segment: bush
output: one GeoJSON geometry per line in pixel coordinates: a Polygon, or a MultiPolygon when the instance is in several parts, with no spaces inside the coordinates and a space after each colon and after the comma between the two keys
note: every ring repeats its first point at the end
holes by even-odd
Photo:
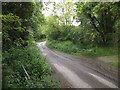
{"type": "Polygon", "coordinates": [[[73,54],[81,55],[89,57],[97,57],[102,56],[117,55],[118,54],[117,49],[118,48],[112,47],[97,47],[83,48],[83,46],[81,47],[75,44],[70,41],[60,41],[50,40],[52,41],[48,40],[47,42],[47,46],[50,48],[58,50],[64,52],[68,53],[73,54]]]}
{"type": "Polygon", "coordinates": [[[51,48],[56,49],[60,51],[62,51],[68,53],[75,53],[79,51],[79,47],[71,42],[72,41],[61,41],[63,42],[59,41],[51,40],[50,42],[48,39],[47,44],[47,46],[51,48]]]}
{"type": "Polygon", "coordinates": [[[20,45],[24,45],[28,42],[26,42],[28,39],[28,33],[29,35],[28,31],[25,30],[25,27],[20,26],[22,25],[22,19],[19,19],[21,18],[17,16],[12,14],[13,13],[11,13],[7,15],[3,15],[2,18],[2,24],[3,28],[2,26],[3,34],[2,33],[3,41],[3,49],[7,49],[14,45],[18,45],[16,46],[20,45]]]}
{"type": "Polygon", "coordinates": [[[60,87],[60,85],[58,81],[52,79],[50,75],[51,73],[51,69],[46,60],[40,53],[39,47],[38,49],[34,44],[28,46],[23,48],[24,47],[15,47],[8,50],[3,53],[3,65],[2,63],[3,71],[3,88],[39,88],[50,87],[48,88],[56,87],[60,87]],[[27,71],[28,75],[25,72],[25,70],[27,71]],[[24,71],[23,66],[25,69],[24,71]]]}

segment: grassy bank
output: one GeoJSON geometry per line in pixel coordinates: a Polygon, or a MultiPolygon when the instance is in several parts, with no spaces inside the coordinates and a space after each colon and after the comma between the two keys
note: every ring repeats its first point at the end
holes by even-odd
{"type": "Polygon", "coordinates": [[[68,41],[64,41],[62,42],[53,40],[51,41],[47,41],[46,45],[50,48],[54,49],[67,53],[74,54],[72,53],[77,53],[79,51],[79,47],[78,46],[73,44],[72,42],[68,41]]]}
{"type": "Polygon", "coordinates": [[[96,47],[90,48],[84,49],[86,48],[82,48],[79,46],[74,44],[70,41],[61,41],[63,42],[59,41],[51,40],[52,41],[48,40],[47,42],[47,46],[50,48],[58,50],[66,53],[78,55],[81,55],[89,57],[98,57],[103,56],[116,55],[117,54],[117,50],[115,48],[111,47],[96,47]]]}
{"type": "Polygon", "coordinates": [[[24,47],[14,47],[10,49],[7,51],[3,52],[3,60],[2,64],[3,70],[3,88],[47,88],[60,87],[60,85],[59,81],[55,80],[51,77],[51,69],[47,61],[41,54],[39,49],[35,44],[31,43],[29,46],[22,48],[24,47]]]}
{"type": "MultiPolygon", "coordinates": [[[[70,41],[61,41],[63,42],[59,41],[51,40],[52,41],[48,40],[46,44],[48,47],[56,50],[70,54],[81,56],[92,58],[97,58],[101,57],[103,61],[106,61],[112,65],[116,67],[118,66],[117,56],[118,57],[117,49],[116,49],[113,47],[96,47],[85,49],[86,48],[81,48],[81,47],[74,44],[70,41]],[[108,56],[107,58],[103,58],[107,56],[108,56]]],[[[119,66],[120,68],[120,63],[119,66]]]]}

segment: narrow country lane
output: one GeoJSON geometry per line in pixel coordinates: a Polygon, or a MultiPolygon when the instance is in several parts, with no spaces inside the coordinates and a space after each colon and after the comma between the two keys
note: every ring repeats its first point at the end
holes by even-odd
{"type": "Polygon", "coordinates": [[[61,54],[58,52],[56,52],[52,50],[45,46],[45,43],[47,42],[42,42],[38,43],[38,45],[40,48],[43,54],[47,59],[50,64],[55,68],[56,71],[60,73],[62,78],[66,80],[70,84],[72,88],[92,88],[90,89],[95,88],[118,88],[116,83],[115,83],[111,80],[105,77],[99,73],[98,73],[91,69],[87,67],[86,67],[82,64],[85,64],[79,60],[75,60],[77,59],[74,57],[71,58],[73,59],[69,59],[67,55],[61,54]]]}

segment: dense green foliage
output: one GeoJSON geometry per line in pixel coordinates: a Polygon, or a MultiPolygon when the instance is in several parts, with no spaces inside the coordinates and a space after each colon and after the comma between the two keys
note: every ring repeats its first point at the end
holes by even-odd
{"type": "Polygon", "coordinates": [[[11,3],[13,2],[5,2],[3,3],[2,4],[3,11],[2,14],[2,20],[3,26],[2,24],[3,38],[3,50],[6,49],[7,49],[16,44],[21,44],[22,46],[26,46],[28,43],[27,42],[29,38],[29,33],[28,29],[29,19],[31,17],[33,10],[33,3],[29,2],[28,3],[24,2],[16,3],[18,2],[11,3]],[[27,12],[25,13],[22,12],[27,12]]]}
{"type": "Polygon", "coordinates": [[[47,41],[47,45],[49,48],[53,48],[57,50],[62,51],[68,53],[72,53],[70,54],[75,53],[79,51],[79,47],[76,45],[75,45],[70,41],[62,41],[64,42],[52,40],[51,41],[47,41]],[[53,44],[54,42],[54,46],[53,44]]]}
{"type": "Polygon", "coordinates": [[[66,53],[83,56],[92,57],[98,57],[102,56],[117,55],[118,54],[117,51],[118,50],[114,47],[100,47],[86,48],[86,49],[77,45],[76,45],[70,41],[61,41],[63,42],[59,41],[53,40],[48,40],[47,42],[47,46],[50,48],[58,50],[66,53]]]}
{"type": "MultiPolygon", "coordinates": [[[[75,20],[80,23],[79,26],[75,26],[72,24],[65,24],[65,22],[64,20],[62,24],[61,21],[59,18],[64,17],[64,14],[60,15],[57,15],[55,12],[55,15],[50,16],[46,18],[46,25],[43,25],[42,30],[44,31],[41,31],[49,37],[47,37],[48,39],[49,47],[55,48],[59,50],[71,53],[78,52],[84,54],[84,53],[89,55],[87,56],[98,56],[116,54],[118,53],[117,49],[119,41],[120,30],[119,29],[120,18],[119,11],[120,13],[119,3],[113,2],[85,2],[76,2],[75,5],[76,5],[76,9],[73,10],[75,11],[76,10],[77,15],[73,18],[77,19],[75,20]],[[74,48],[75,49],[71,48],[70,47],[71,44],[74,48]],[[98,52],[96,55],[95,53],[98,51],[98,52]],[[107,52],[104,52],[105,51],[107,52]]],[[[67,13],[66,15],[67,18],[67,14],[70,20],[71,16],[70,18],[71,11],[68,15],[67,11],[67,1],[66,3],[64,2],[65,7],[62,8],[64,9],[62,13],[67,13]]],[[[60,6],[58,7],[57,5],[54,7],[58,9],[60,6]]],[[[69,7],[70,8],[73,6],[69,7]]],[[[55,8],[54,10],[56,10],[55,8]]]]}
{"type": "Polygon", "coordinates": [[[119,3],[105,3],[101,2],[97,3],[90,3],[86,2],[88,3],[77,3],[77,10],[78,20],[81,20],[82,24],[81,22],[81,27],[86,28],[84,29],[89,29],[89,32],[91,29],[93,36],[91,37],[95,37],[93,39],[94,42],[95,40],[95,43],[100,44],[106,46],[104,45],[109,45],[115,43],[116,39],[115,40],[115,35],[117,38],[117,30],[115,30],[119,27],[116,27],[116,24],[120,18],[119,15],[120,10],[118,4],[119,3]],[[85,26],[87,25],[90,25],[90,27],[85,26]]]}
{"type": "MultiPolygon", "coordinates": [[[[20,3],[16,2],[12,3],[13,2],[4,2],[6,3],[2,3],[3,13],[2,11],[3,16],[2,21],[3,25],[2,28],[4,33],[3,34],[4,37],[5,35],[6,39],[5,41],[3,37],[3,44],[4,48],[3,49],[11,46],[12,44],[13,46],[13,42],[15,43],[17,43],[13,41],[18,41],[15,39],[19,39],[23,40],[18,42],[21,42],[23,44],[23,42],[26,42],[30,37],[34,37],[35,40],[39,39],[39,38],[44,36],[40,34],[40,27],[44,21],[44,19],[41,9],[42,11],[42,3],[38,2],[18,2],[20,3]],[[9,42],[11,43],[7,46],[4,46],[9,42]],[[7,38],[10,38],[8,41],[7,38]],[[8,36],[7,34],[8,32],[8,36]],[[14,35],[15,34],[17,35],[14,35]],[[9,37],[10,36],[12,37],[9,37]]],[[[25,46],[28,44],[26,43],[24,45],[25,46]]]]}
{"type": "Polygon", "coordinates": [[[43,7],[43,6],[41,2],[3,2],[2,5],[3,10],[2,11],[2,26],[3,34],[2,32],[3,42],[3,53],[2,51],[3,57],[3,87],[15,88],[18,87],[24,87],[28,88],[29,87],[33,88],[34,87],[36,88],[41,87],[39,88],[46,87],[59,87],[59,83],[58,82],[53,80],[50,75],[51,74],[51,70],[46,61],[46,60],[41,54],[35,44],[34,44],[30,42],[37,41],[38,41],[42,39],[47,38],[47,44],[50,48],[54,48],[61,51],[68,53],[81,55],[98,57],[99,56],[112,55],[117,54],[117,48],[115,48],[119,42],[120,41],[118,36],[120,35],[120,29],[119,31],[120,23],[120,16],[119,14],[120,10],[119,6],[120,3],[112,2],[107,3],[97,2],[93,3],[87,2],[78,2],[74,3],[69,1],[63,1],[63,3],[59,4],[61,3],[55,4],[54,2],[53,14],[45,18],[43,14],[42,15],[43,7]],[[74,20],[75,21],[79,22],[79,25],[73,25],[74,20]],[[59,9],[61,14],[57,15],[57,13],[59,9]]]}
{"type": "Polygon", "coordinates": [[[6,49],[11,48],[12,45],[16,45],[17,46],[21,44],[21,45],[25,45],[25,43],[28,37],[27,36],[28,32],[25,31],[25,27],[21,27],[21,22],[22,22],[21,18],[17,17],[19,16],[14,15],[11,13],[7,15],[4,15],[2,18],[3,23],[2,21],[3,25],[3,50],[6,49]]]}
{"type": "Polygon", "coordinates": [[[7,51],[6,50],[3,54],[3,87],[14,88],[26,88],[24,87],[29,88],[41,88],[48,87],[50,88],[55,87],[59,87],[57,83],[60,83],[56,81],[51,78],[50,73],[51,75],[51,71],[50,67],[47,62],[45,58],[40,54],[40,50],[39,49],[36,45],[31,43],[29,46],[22,48],[24,47],[19,47],[15,48],[13,47],[7,51]],[[23,68],[23,65],[24,67],[27,72],[29,76],[29,78],[23,68]]]}
{"type": "MultiPolygon", "coordinates": [[[[56,38],[57,34],[57,32],[58,32],[60,27],[59,28],[58,22],[53,16],[49,16],[46,20],[45,24],[43,25],[42,26],[42,33],[46,35],[47,38],[56,38]],[[53,34],[55,35],[52,35],[53,34]]],[[[60,33],[58,33],[58,34],[59,34],[60,33]]]]}
{"type": "Polygon", "coordinates": [[[44,20],[44,18],[41,11],[42,9],[42,3],[40,2],[3,2],[2,5],[3,9],[2,18],[2,23],[3,23],[2,27],[3,33],[2,32],[3,45],[3,49],[2,53],[3,57],[2,63],[3,73],[3,84],[2,82],[3,88],[43,88],[47,87],[49,88],[56,87],[60,87],[60,83],[56,80],[54,80],[51,76],[51,69],[47,61],[42,55],[40,52],[39,48],[33,42],[41,37],[42,37],[40,30],[40,26],[41,26],[44,20]]]}
{"type": "Polygon", "coordinates": [[[37,3],[33,3],[34,7],[34,12],[33,10],[32,17],[30,19],[30,26],[32,27],[28,28],[31,30],[31,33],[36,41],[41,39],[46,37],[45,36],[45,35],[42,34],[41,31],[42,33],[41,27],[43,24],[45,20],[44,21],[44,17],[42,13],[42,3],[40,2],[35,2],[37,3]]]}

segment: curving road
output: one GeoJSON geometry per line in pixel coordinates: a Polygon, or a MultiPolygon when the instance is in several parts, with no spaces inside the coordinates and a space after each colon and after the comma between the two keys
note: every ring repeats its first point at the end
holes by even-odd
{"type": "Polygon", "coordinates": [[[90,89],[95,88],[118,88],[116,83],[113,81],[109,79],[89,68],[84,65],[86,63],[81,62],[81,60],[77,60],[76,58],[66,54],[56,51],[54,51],[45,46],[45,43],[47,42],[42,42],[38,43],[38,45],[40,48],[43,54],[47,59],[50,64],[56,71],[57,72],[58,72],[60,78],[61,76],[61,79],[67,81],[69,84],[71,88],[92,88],[90,89]]]}

